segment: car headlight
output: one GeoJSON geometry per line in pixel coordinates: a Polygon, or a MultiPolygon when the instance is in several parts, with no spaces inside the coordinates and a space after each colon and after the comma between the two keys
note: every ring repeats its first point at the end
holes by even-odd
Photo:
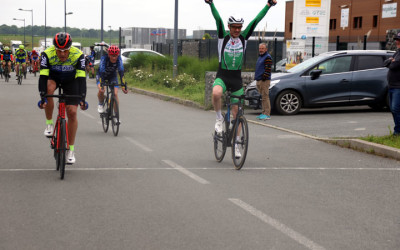
{"type": "Polygon", "coordinates": [[[276,80],[274,80],[270,82],[270,88],[269,86],[270,89],[278,83],[280,82],[280,79],[276,80]]]}

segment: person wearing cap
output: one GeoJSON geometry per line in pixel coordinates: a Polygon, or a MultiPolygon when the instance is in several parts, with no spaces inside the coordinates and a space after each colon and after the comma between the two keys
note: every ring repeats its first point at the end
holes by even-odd
{"type": "MultiPolygon", "coordinates": [[[[221,110],[222,106],[221,99],[223,93],[227,90],[231,91],[232,95],[240,96],[244,94],[243,86],[242,83],[241,70],[244,58],[247,42],[257,25],[264,17],[272,6],[276,5],[277,1],[275,0],[269,0],[265,6],[242,32],[242,27],[244,22],[243,18],[239,18],[235,16],[229,16],[228,23],[229,32],[226,32],[223,22],[212,0],[205,0],[206,3],[210,5],[211,11],[217,26],[219,61],[219,66],[213,86],[212,97],[212,101],[216,114],[215,133],[221,133],[224,119],[221,110]]],[[[235,119],[238,110],[238,105],[232,105],[232,114],[235,119]]],[[[235,144],[235,156],[240,158],[240,152],[235,144]]],[[[231,102],[238,103],[238,99],[232,99],[231,102]]]]}
{"type": "Polygon", "coordinates": [[[396,45],[397,49],[394,55],[385,61],[385,66],[389,68],[387,76],[389,92],[389,105],[391,112],[393,116],[395,127],[394,125],[394,129],[393,136],[400,136],[400,31],[394,38],[396,45]]]}
{"type": "Polygon", "coordinates": [[[44,101],[46,95],[53,95],[57,87],[60,85],[66,95],[77,95],[81,98],[66,98],[66,111],[68,119],[68,128],[69,148],[67,152],[66,164],[75,164],[75,139],[78,125],[77,114],[77,109],[78,103],[83,111],[87,108],[85,101],[87,87],[86,86],[85,61],[84,54],[77,48],[72,45],[72,39],[69,33],[61,32],[56,34],[53,40],[53,46],[48,47],[41,55],[40,73],[39,82],[39,92],[42,99],[40,106],[41,109],[45,108],[46,124],[46,128],[43,134],[47,137],[52,137],[54,129],[53,120],[53,116],[54,102],[53,98],[48,98],[44,101]]]}

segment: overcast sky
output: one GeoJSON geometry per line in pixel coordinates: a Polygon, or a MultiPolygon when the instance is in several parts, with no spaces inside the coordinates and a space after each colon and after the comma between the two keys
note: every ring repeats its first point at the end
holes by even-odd
{"type": "MultiPolygon", "coordinates": [[[[174,28],[174,20],[175,0],[104,0],[104,22],[103,26],[105,30],[109,30],[109,25],[114,30],[127,27],[151,27],[174,28]]],[[[0,24],[15,25],[19,27],[23,27],[23,22],[13,20],[13,18],[21,19],[25,18],[26,26],[31,25],[31,12],[27,11],[19,11],[18,8],[27,9],[33,9],[33,25],[44,25],[45,21],[45,0],[10,0],[2,4],[2,10],[0,16],[0,24]]],[[[203,0],[179,0],[179,12],[178,29],[187,29],[187,35],[191,35],[193,30],[202,29],[216,29],[215,22],[212,16],[210,8],[203,0]]],[[[73,12],[73,14],[67,16],[67,27],[101,29],[101,0],[66,0],[67,12],[73,12]]],[[[245,22],[244,26],[250,22],[266,4],[268,0],[213,0],[224,22],[231,15],[235,14],[244,18],[245,22]]],[[[285,0],[278,0],[278,4],[269,10],[266,16],[259,24],[256,30],[261,30],[267,25],[267,31],[284,31],[285,0]]],[[[64,0],[47,0],[47,26],[57,27],[64,27],[64,0]]]]}

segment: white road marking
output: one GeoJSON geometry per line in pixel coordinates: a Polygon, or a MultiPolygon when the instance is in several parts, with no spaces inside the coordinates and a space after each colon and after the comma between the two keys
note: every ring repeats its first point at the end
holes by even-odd
{"type": "Polygon", "coordinates": [[[143,150],[147,152],[152,152],[153,150],[149,148],[135,140],[129,137],[125,137],[125,139],[126,139],[133,144],[137,146],[143,150]]]}
{"type": "Polygon", "coordinates": [[[86,112],[82,111],[80,111],[80,113],[92,119],[95,119],[95,117],[86,112]]]}
{"type": "Polygon", "coordinates": [[[353,130],[357,131],[365,131],[367,129],[365,128],[357,128],[353,130]]]}
{"type": "MultiPolygon", "coordinates": [[[[246,168],[241,170],[241,172],[248,170],[294,170],[319,171],[324,170],[339,171],[343,170],[352,171],[400,171],[400,168],[246,168]]],[[[152,167],[144,168],[100,168],[76,168],[67,166],[67,171],[123,171],[146,170],[177,170],[173,168],[150,168],[152,167]]],[[[55,169],[0,169],[0,172],[22,172],[27,171],[25,172],[34,171],[55,171],[55,169]]],[[[185,168],[188,170],[214,170],[216,171],[221,170],[225,170],[237,172],[238,171],[230,167],[206,168],[185,168]]]]}
{"type": "Polygon", "coordinates": [[[325,250],[325,248],[317,244],[316,243],[297,232],[275,219],[267,215],[248,204],[239,199],[230,198],[229,200],[233,203],[259,219],[264,222],[291,238],[297,242],[312,250],[325,250]]]}
{"type": "Polygon", "coordinates": [[[172,168],[177,170],[184,174],[193,179],[201,184],[211,184],[208,181],[195,174],[173,162],[169,160],[163,160],[163,162],[172,167],[172,168]]]}

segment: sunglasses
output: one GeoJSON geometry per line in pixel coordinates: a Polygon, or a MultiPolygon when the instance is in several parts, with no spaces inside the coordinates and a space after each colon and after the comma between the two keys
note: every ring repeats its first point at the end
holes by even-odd
{"type": "Polygon", "coordinates": [[[70,50],[70,48],[62,49],[56,48],[56,51],[65,52],[70,50]]]}

